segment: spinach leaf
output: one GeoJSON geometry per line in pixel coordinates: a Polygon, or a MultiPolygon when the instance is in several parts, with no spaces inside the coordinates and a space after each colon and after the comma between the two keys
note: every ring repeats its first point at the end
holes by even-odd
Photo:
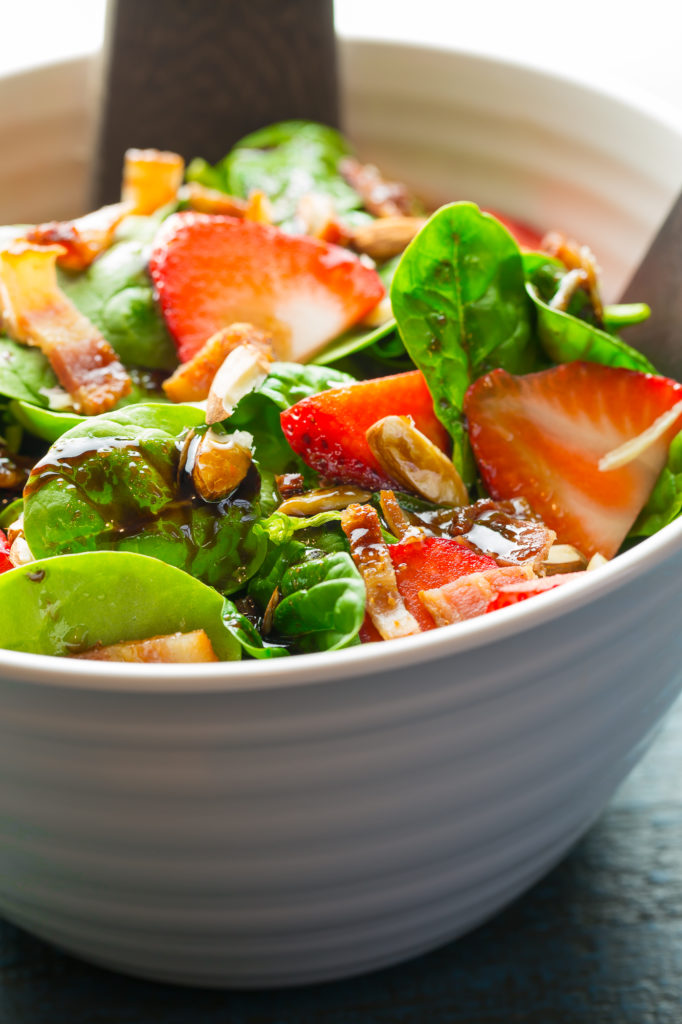
{"type": "Polygon", "coordinates": [[[240,588],[263,561],[268,537],[258,525],[257,476],[254,469],[232,495],[218,503],[204,503],[178,480],[182,442],[189,429],[203,426],[203,412],[190,406],[137,405],[117,412],[87,419],[61,436],[33,471],[25,490],[25,531],[28,544],[36,558],[94,550],[130,551],[153,556],[193,575],[227,593],[240,588]]]}
{"type": "Polygon", "coordinates": [[[362,201],[359,195],[343,178],[338,171],[339,160],[351,151],[346,141],[335,129],[316,123],[301,121],[287,121],[263,128],[242,139],[226,157],[213,168],[203,160],[194,160],[188,167],[186,178],[245,199],[253,190],[262,190],[272,202],[275,223],[287,230],[300,230],[296,223],[296,211],[301,197],[310,193],[323,193],[333,199],[336,211],[345,219],[364,220],[372,219],[361,212],[362,201]]]}
{"type": "Polygon", "coordinates": [[[17,498],[0,509],[0,529],[6,530],[22,514],[24,505],[23,498],[17,498]]]}
{"type": "Polygon", "coordinates": [[[9,398],[44,406],[48,405],[48,392],[59,384],[46,358],[40,350],[17,343],[4,336],[0,336],[0,394],[9,398]]]}
{"type": "Polygon", "coordinates": [[[525,293],[523,263],[518,245],[503,225],[471,203],[459,202],[440,208],[409,244],[396,271],[391,290],[392,307],[406,350],[424,375],[433,396],[436,414],[450,433],[454,443],[453,460],[468,483],[473,478],[473,464],[462,419],[463,396],[473,379],[499,366],[513,373],[526,373],[539,368],[540,354],[532,331],[531,306],[525,293]]]}
{"type": "Polygon", "coordinates": [[[535,306],[537,317],[537,333],[547,355],[555,364],[583,360],[650,373],[658,372],[643,354],[629,346],[617,336],[606,332],[580,318],[553,308],[542,299],[536,286],[530,282],[527,286],[528,294],[535,306]]]}
{"type": "Polygon", "coordinates": [[[365,614],[365,588],[364,583],[350,556],[343,551],[312,558],[289,568],[282,577],[280,585],[281,598],[274,612],[273,621],[274,630],[284,638],[296,638],[302,651],[336,650],[358,643],[358,635],[365,614]]]}
{"type": "MultiPolygon", "coordinates": [[[[379,327],[370,329],[352,328],[335,339],[320,353],[312,360],[312,364],[325,365],[333,364],[346,357],[362,351],[366,349],[385,338],[392,337],[397,334],[395,318],[391,319],[379,327]]],[[[404,350],[401,342],[401,348],[404,350]]]]}
{"type": "Polygon", "coordinates": [[[222,621],[222,597],[214,590],[176,568],[155,559],[121,552],[89,552],[40,560],[0,575],[0,606],[12,610],[12,614],[0,616],[0,647],[12,650],[61,656],[87,649],[98,643],[105,645],[204,628],[220,660],[239,660],[242,650],[222,621]]]}
{"type": "Polygon", "coordinates": [[[293,363],[273,363],[268,376],[260,387],[243,398],[238,404],[228,423],[229,428],[248,430],[254,437],[257,464],[262,473],[277,474],[288,472],[301,472],[309,480],[316,479],[300,458],[294,454],[283,434],[280,423],[280,413],[302,399],[333,387],[353,383],[353,378],[333,368],[293,363]]]}
{"type": "Polygon", "coordinates": [[[225,599],[223,607],[223,623],[244,652],[251,657],[259,660],[285,656],[289,656],[289,650],[283,645],[270,643],[263,638],[254,624],[243,614],[239,610],[231,600],[225,599]]]}
{"type": "Polygon", "coordinates": [[[155,302],[151,280],[147,273],[148,247],[144,242],[134,239],[125,239],[116,243],[96,259],[88,269],[76,275],[61,271],[59,278],[60,287],[77,307],[102,333],[126,365],[167,370],[174,369],[178,361],[174,345],[155,302]]]}
{"type": "Polygon", "coordinates": [[[625,327],[646,321],[651,316],[651,308],[645,303],[629,303],[625,304],[615,304],[604,306],[604,320],[605,328],[610,332],[625,327]]]}

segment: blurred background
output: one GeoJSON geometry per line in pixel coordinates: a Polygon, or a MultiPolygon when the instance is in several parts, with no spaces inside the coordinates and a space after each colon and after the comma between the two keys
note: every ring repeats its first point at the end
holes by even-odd
{"type": "MultiPolygon", "coordinates": [[[[544,68],[552,68],[589,82],[610,86],[617,91],[657,100],[682,120],[682,64],[679,59],[679,6],[667,0],[648,0],[647,5],[619,4],[597,0],[578,0],[549,12],[545,0],[481,0],[474,4],[458,3],[454,0],[419,0],[418,5],[398,3],[394,0],[335,0],[337,30],[341,35],[379,37],[457,47],[497,56],[507,56],[544,68]]],[[[0,73],[11,72],[45,62],[93,52],[100,47],[104,31],[106,0],[0,0],[4,40],[0,55],[0,73]]]]}

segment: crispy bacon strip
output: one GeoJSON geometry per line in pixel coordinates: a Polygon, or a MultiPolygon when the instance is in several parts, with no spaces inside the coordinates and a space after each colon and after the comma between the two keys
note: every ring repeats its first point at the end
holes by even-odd
{"type": "Polygon", "coordinates": [[[35,246],[25,242],[16,242],[0,252],[0,298],[5,328],[15,340],[40,348],[49,360],[60,383],[69,394],[75,409],[86,415],[93,415],[109,410],[130,391],[131,381],[113,349],[94,326],[76,308],[58,288],[56,276],[56,260],[61,248],[57,246],[35,246]]]}
{"type": "Polygon", "coordinates": [[[380,503],[383,515],[390,530],[400,541],[416,540],[428,536],[428,531],[423,527],[413,523],[400,505],[393,490],[380,490],[380,503]]]}
{"type": "Polygon", "coordinates": [[[340,161],[339,171],[349,185],[359,193],[367,210],[377,217],[410,216],[413,212],[414,200],[405,184],[385,180],[375,165],[361,163],[353,157],[345,157],[340,161]]]}
{"type": "Polygon", "coordinates": [[[180,366],[162,385],[167,396],[174,402],[190,402],[201,401],[207,398],[215,376],[229,354],[240,345],[247,343],[259,349],[269,358],[273,359],[273,353],[270,335],[251,324],[245,323],[236,323],[214,333],[192,359],[180,366]]]}
{"type": "Polygon", "coordinates": [[[119,662],[154,663],[188,663],[215,662],[219,660],[207,635],[203,628],[189,633],[177,633],[138,641],[122,642],[105,646],[97,646],[89,650],[72,656],[79,659],[119,662]]]}
{"type": "Polygon", "coordinates": [[[253,190],[250,194],[244,212],[244,219],[250,221],[258,223],[269,224],[273,224],[273,212],[271,203],[266,194],[261,190],[253,190]]]}
{"type": "Polygon", "coordinates": [[[441,587],[419,592],[418,597],[439,627],[451,624],[484,614],[491,600],[502,586],[535,578],[535,574],[529,566],[507,566],[470,574],[459,578],[441,587]]]}
{"type": "Polygon", "coordinates": [[[130,212],[142,215],[148,215],[175,199],[182,184],[184,173],[184,160],[179,154],[151,149],[130,149],[125,152],[122,188],[122,201],[130,206],[130,212]]]}
{"type": "Polygon", "coordinates": [[[77,272],[86,269],[98,255],[111,245],[116,229],[126,215],[132,212],[131,204],[121,202],[113,205],[103,207],[77,219],[61,222],[53,221],[39,225],[28,231],[25,237],[28,242],[38,245],[60,245],[64,251],[57,256],[57,263],[66,270],[77,272]]]}
{"type": "Polygon", "coordinates": [[[387,545],[383,540],[378,513],[369,505],[351,505],[342,512],[341,525],[349,541],[353,560],[364,580],[367,598],[367,612],[377,630],[385,640],[411,635],[421,632],[416,620],[407,609],[399,592],[395,573],[387,545]]]}

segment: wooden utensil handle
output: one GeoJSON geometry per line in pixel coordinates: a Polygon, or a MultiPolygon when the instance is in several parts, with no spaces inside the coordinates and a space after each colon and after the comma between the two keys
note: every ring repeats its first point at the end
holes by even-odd
{"type": "Polygon", "coordinates": [[[213,162],[222,157],[241,136],[254,129],[277,120],[300,118],[338,125],[338,97],[332,0],[163,0],[110,0],[102,111],[95,163],[93,195],[95,206],[118,198],[123,153],[130,146],[171,149],[189,158],[198,154],[213,162]]]}

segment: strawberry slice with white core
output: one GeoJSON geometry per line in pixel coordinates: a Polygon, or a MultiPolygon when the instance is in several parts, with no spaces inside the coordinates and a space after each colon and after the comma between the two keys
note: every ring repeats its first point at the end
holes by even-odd
{"type": "Polygon", "coordinates": [[[271,333],[275,352],[279,359],[304,362],[322,348],[326,343],[366,315],[386,294],[378,273],[346,250],[313,238],[289,235],[271,226],[226,216],[185,212],[172,215],[165,222],[157,235],[149,266],[168,328],[175,339],[181,361],[189,360],[213,333],[235,322],[247,321],[271,333]]]}
{"type": "Polygon", "coordinates": [[[562,543],[572,544],[588,558],[598,551],[609,559],[616,553],[651,492],[665,464],[670,443],[682,425],[682,410],[649,429],[682,399],[682,385],[670,379],[594,363],[576,362],[517,378],[500,369],[481,377],[467,390],[464,405],[472,447],[488,492],[497,500],[524,496],[562,543]],[[640,443],[629,447],[627,461],[602,459],[641,435],[640,443]]]}

